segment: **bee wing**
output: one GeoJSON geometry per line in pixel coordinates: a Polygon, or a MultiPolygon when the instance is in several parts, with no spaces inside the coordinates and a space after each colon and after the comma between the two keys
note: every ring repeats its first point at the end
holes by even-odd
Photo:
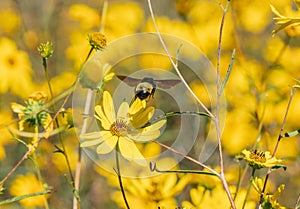
{"type": "Polygon", "coordinates": [[[155,80],[156,83],[158,87],[162,88],[163,89],[168,89],[176,85],[182,81],[180,80],[171,79],[169,80],[155,80]]]}
{"type": "Polygon", "coordinates": [[[123,81],[129,86],[133,87],[138,85],[141,81],[141,79],[133,78],[121,75],[116,75],[119,79],[123,81]]]}

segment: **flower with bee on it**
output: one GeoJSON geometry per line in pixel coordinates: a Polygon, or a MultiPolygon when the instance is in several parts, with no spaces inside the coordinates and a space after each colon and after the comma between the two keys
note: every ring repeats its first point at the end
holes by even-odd
{"type": "Polygon", "coordinates": [[[114,105],[111,95],[108,91],[104,91],[103,96],[103,106],[97,105],[95,108],[95,118],[99,121],[104,130],[84,134],[80,135],[80,138],[86,140],[81,143],[81,147],[88,147],[97,145],[96,152],[99,154],[105,154],[109,153],[115,149],[119,150],[121,155],[128,160],[133,161],[141,165],[146,166],[147,162],[136,146],[134,142],[147,142],[155,139],[160,136],[160,129],[166,122],[166,120],[161,120],[148,126],[148,123],[154,113],[154,107],[146,107],[145,101],[137,99],[130,105],[126,102],[122,102],[117,112],[115,112],[114,105]]]}
{"type": "Polygon", "coordinates": [[[248,162],[249,166],[253,167],[255,169],[265,168],[269,168],[277,165],[283,161],[279,159],[276,159],[276,157],[271,156],[270,152],[266,151],[267,152],[264,152],[256,150],[252,151],[244,150],[242,152],[244,160],[245,160],[248,162]]]}

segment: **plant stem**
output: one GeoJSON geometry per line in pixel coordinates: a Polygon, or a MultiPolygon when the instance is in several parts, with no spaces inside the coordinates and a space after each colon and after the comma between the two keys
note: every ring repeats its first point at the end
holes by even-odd
{"type": "MultiPolygon", "coordinates": [[[[291,90],[289,99],[285,113],[282,124],[281,125],[280,131],[278,136],[277,141],[272,154],[272,157],[274,157],[277,151],[280,142],[283,137],[283,133],[287,118],[288,114],[296,89],[292,87],[291,90]]],[[[261,206],[266,188],[267,183],[269,176],[271,172],[271,168],[268,168],[266,175],[266,176],[262,190],[261,194],[260,195],[260,203],[259,201],[260,206],[261,206]]]]}
{"type": "Polygon", "coordinates": [[[168,57],[171,63],[180,79],[196,101],[200,104],[200,106],[204,109],[206,113],[210,115],[211,118],[214,118],[214,116],[203,103],[196,95],[192,90],[183,77],[178,68],[176,64],[173,60],[166,46],[165,42],[164,42],[157,25],[154,15],[151,3],[151,0],[146,0],[148,1],[148,5],[152,20],[154,27],[162,46],[168,57]]]}
{"type": "Polygon", "coordinates": [[[221,92],[222,85],[221,81],[220,66],[222,44],[222,40],[223,30],[225,19],[230,3],[230,0],[228,0],[225,8],[221,7],[223,8],[223,13],[220,26],[219,34],[217,64],[217,96],[216,113],[214,122],[215,122],[217,136],[218,144],[219,155],[220,165],[220,174],[223,187],[227,195],[230,202],[232,208],[235,209],[236,207],[231,194],[229,190],[229,187],[227,182],[225,178],[224,166],[223,155],[222,144],[221,137],[220,120],[221,96],[222,90],[221,92]]]}
{"type": "Polygon", "coordinates": [[[124,188],[122,183],[122,179],[121,174],[119,160],[119,149],[118,144],[117,144],[115,152],[116,152],[116,161],[117,173],[120,187],[124,201],[127,208],[128,209],[130,209],[126,196],[124,188]]]}
{"type": "MultiPolygon", "coordinates": [[[[16,170],[28,157],[29,155],[38,144],[40,142],[41,138],[38,138],[34,143],[27,151],[23,156],[17,163],[8,173],[0,182],[0,185],[3,185],[4,183],[16,170]]],[[[49,125],[54,122],[54,121],[57,117],[59,113],[59,112],[60,111],[56,112],[51,121],[45,129],[45,130],[48,129],[49,125]]],[[[64,100],[60,108],[58,109],[63,109],[61,108],[65,105],[69,98],[71,94],[69,94],[64,100]]],[[[45,133],[45,132],[46,131],[42,132],[45,133]]]]}
{"type": "Polygon", "coordinates": [[[248,187],[247,191],[243,204],[242,209],[244,209],[248,198],[251,187],[254,179],[254,175],[256,170],[253,168],[252,171],[250,182],[249,186],[248,187]]]}
{"type": "MultiPolygon", "coordinates": [[[[62,133],[60,132],[59,131],[58,136],[59,140],[62,147],[63,153],[64,156],[67,164],[68,170],[71,179],[73,190],[75,186],[74,183],[74,179],[72,171],[70,164],[69,158],[67,153],[65,147],[62,137],[62,133]]],[[[50,93],[51,99],[51,101],[54,97],[51,84],[50,81],[49,72],[47,64],[47,59],[45,58],[43,58],[43,66],[45,71],[45,75],[47,82],[50,93]]],[[[56,103],[53,103],[53,111],[56,112],[57,112],[56,103]]],[[[57,117],[55,119],[55,123],[57,127],[58,129],[59,127],[59,123],[57,117]]]]}

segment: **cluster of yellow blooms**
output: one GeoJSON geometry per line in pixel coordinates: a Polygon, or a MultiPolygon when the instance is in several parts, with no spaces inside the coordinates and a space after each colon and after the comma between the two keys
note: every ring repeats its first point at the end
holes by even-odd
{"type": "MultiPolygon", "coordinates": [[[[108,63],[103,64],[101,84],[91,85],[81,73],[83,64],[98,50],[105,50],[106,45],[124,36],[141,32],[155,32],[153,22],[148,13],[146,2],[130,1],[119,3],[104,2],[102,12],[84,1],[80,4],[65,3],[61,0],[56,6],[48,2],[41,16],[28,18],[32,14],[30,6],[20,2],[13,6],[7,0],[0,3],[0,21],[0,34],[0,208],[9,197],[21,197],[20,201],[11,201],[9,206],[23,208],[49,208],[48,204],[63,208],[70,207],[65,199],[72,199],[72,191],[68,194],[64,185],[70,185],[75,197],[81,196],[83,208],[128,208],[124,199],[125,195],[131,209],[150,208],[173,209],[230,208],[231,204],[219,178],[215,176],[175,172],[185,167],[185,162],[164,173],[149,174],[145,169],[151,160],[164,151],[155,141],[167,125],[167,119],[162,119],[151,124],[156,112],[155,101],[149,105],[145,100],[136,99],[129,103],[125,101],[118,103],[113,99],[111,88],[106,89],[105,83],[115,82],[113,67],[108,63]],[[100,130],[81,134],[78,142],[71,118],[72,110],[68,108],[71,104],[68,100],[74,88],[79,73],[85,86],[97,91],[101,97],[101,104],[96,105],[94,118],[100,130]],[[82,147],[89,154],[92,149],[98,157],[112,154],[116,157],[112,167],[112,172],[108,172],[96,165],[91,165],[87,162],[77,163],[82,157],[80,151],[82,147]],[[82,178],[83,191],[76,191],[73,174],[79,166],[84,174],[82,178]],[[122,177],[122,172],[127,168],[128,162],[134,165],[129,173],[139,173],[135,178],[122,177]],[[47,68],[50,68],[50,80],[43,79],[42,61],[47,61],[48,66],[44,65],[47,78],[47,68]],[[25,195],[46,191],[52,191],[48,185],[54,187],[54,193],[29,197],[25,195]],[[50,27],[41,33],[36,27],[41,19],[43,27],[50,27]],[[40,39],[51,37],[52,41],[38,46],[40,39]],[[21,158],[23,164],[10,172],[11,167],[18,163],[21,158]],[[50,18],[55,16],[55,21],[46,22],[50,18]],[[108,187],[99,185],[102,180],[108,187]],[[99,200],[98,195],[103,195],[103,200],[99,200]]],[[[300,172],[286,172],[285,175],[290,175],[285,185],[275,186],[279,182],[274,175],[274,179],[261,178],[263,169],[267,170],[267,177],[273,170],[285,168],[286,164],[294,169],[298,169],[299,141],[288,134],[277,136],[284,122],[284,132],[299,133],[300,97],[296,91],[289,109],[289,115],[284,119],[292,86],[298,82],[300,65],[298,58],[300,54],[299,36],[300,32],[300,0],[294,0],[292,6],[285,1],[275,0],[267,1],[255,0],[231,1],[224,24],[222,40],[221,77],[225,78],[233,47],[237,52],[225,91],[227,103],[226,118],[222,139],[223,148],[226,164],[231,164],[226,169],[226,179],[229,183],[229,192],[232,196],[237,208],[256,208],[259,203],[261,208],[283,209],[288,208],[280,204],[278,199],[285,187],[286,197],[297,198],[295,192],[300,190],[300,172]],[[248,165],[253,171],[249,188],[245,187],[248,165]],[[237,155],[247,163],[234,163],[233,158],[237,155]],[[277,158],[273,152],[257,150],[273,150],[275,146],[277,158]]],[[[190,42],[203,51],[215,66],[217,61],[219,35],[225,0],[215,1],[175,0],[173,4],[157,6],[156,22],[161,33],[172,34],[190,42]]],[[[172,68],[169,60],[164,57],[151,55],[139,57],[139,66],[172,68]]],[[[189,81],[190,87],[201,101],[210,109],[210,100],[204,92],[205,88],[198,79],[189,81]]],[[[156,159],[161,169],[170,164],[174,164],[174,158],[156,159]]],[[[290,207],[299,208],[290,198],[282,198],[284,203],[290,207]]],[[[208,166],[219,172],[218,163],[213,162],[208,166]]],[[[98,63],[92,61],[87,63],[88,67],[97,67],[98,63]]],[[[89,117],[89,114],[79,115],[74,110],[73,117],[89,117]]],[[[197,149],[193,149],[191,153],[197,155],[197,149]]],[[[98,4],[96,0],[91,2],[98,4]]]]}

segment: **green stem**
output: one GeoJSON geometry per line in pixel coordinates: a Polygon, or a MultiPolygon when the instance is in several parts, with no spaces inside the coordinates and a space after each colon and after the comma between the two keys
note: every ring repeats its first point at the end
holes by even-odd
{"type": "Polygon", "coordinates": [[[20,196],[15,197],[1,201],[0,200],[0,205],[3,205],[13,203],[21,200],[24,199],[31,197],[42,195],[51,194],[52,192],[52,190],[48,190],[50,189],[44,191],[38,192],[33,193],[20,196]]]}
{"type": "MultiPolygon", "coordinates": [[[[63,153],[64,156],[67,164],[68,170],[72,183],[73,190],[75,187],[74,182],[74,178],[72,173],[72,169],[71,168],[70,163],[65,147],[62,137],[62,133],[60,131],[58,134],[58,137],[62,147],[63,153]]],[[[51,99],[51,101],[54,97],[51,84],[50,81],[49,72],[47,64],[47,59],[45,58],[43,58],[43,65],[45,73],[45,75],[47,82],[50,93],[51,99]]],[[[53,111],[55,112],[57,111],[56,104],[57,103],[53,103],[53,111]]],[[[55,119],[55,123],[57,127],[58,129],[59,127],[59,123],[57,117],[55,119]]]]}
{"type": "Polygon", "coordinates": [[[119,149],[118,144],[117,144],[115,152],[116,152],[116,162],[117,172],[119,183],[123,198],[125,202],[127,209],[130,209],[126,196],[122,181],[121,173],[120,171],[119,156],[119,149]]]}
{"type": "MultiPolygon", "coordinates": [[[[81,166],[82,154],[82,149],[79,145],[78,148],[78,157],[76,165],[74,187],[74,191],[75,193],[73,201],[73,209],[80,209],[79,187],[80,177],[81,166]]],[[[84,113],[87,114],[89,113],[90,106],[91,104],[91,100],[92,90],[89,89],[88,92],[84,109],[84,113]]],[[[94,49],[94,47],[91,47],[91,48],[85,60],[85,61],[80,68],[78,75],[78,78],[80,75],[84,65],[87,61],[89,58],[91,54],[94,49]]],[[[86,132],[87,126],[87,118],[84,118],[83,123],[82,129],[81,130],[81,134],[83,134],[86,132]]],[[[70,93],[71,94],[75,88],[76,81],[75,81],[71,88],[70,93]]]]}
{"type": "MultiPolygon", "coordinates": [[[[44,181],[43,180],[39,166],[37,162],[36,155],[34,151],[32,159],[36,170],[38,179],[41,184],[43,184],[44,181]]],[[[44,200],[45,208],[48,209],[49,209],[49,205],[46,197],[44,195],[44,200]]]]}
{"type": "Polygon", "coordinates": [[[254,179],[254,175],[256,170],[253,168],[251,176],[250,183],[248,187],[248,188],[244,201],[242,208],[243,209],[244,209],[249,195],[252,184],[254,179]]]}
{"type": "MultiPolygon", "coordinates": [[[[95,48],[92,46],[83,64],[85,64],[89,58],[92,52],[95,48]]],[[[82,68],[81,67],[81,69],[82,69],[82,68]]]]}

